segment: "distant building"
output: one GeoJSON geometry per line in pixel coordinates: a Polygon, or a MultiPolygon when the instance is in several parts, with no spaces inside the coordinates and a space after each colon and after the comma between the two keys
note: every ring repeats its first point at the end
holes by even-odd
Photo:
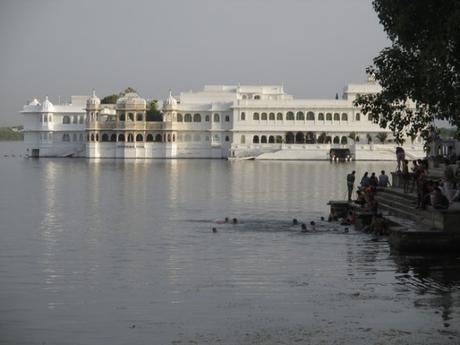
{"type": "MultiPolygon", "coordinates": [[[[129,93],[118,99],[117,104],[102,104],[94,92],[91,97],[73,97],[69,105],[54,105],[46,98],[43,103],[34,100],[24,107],[24,140],[29,156],[73,156],[93,158],[242,158],[271,159],[329,159],[335,155],[344,155],[348,158],[360,160],[395,160],[394,145],[390,130],[382,129],[352,104],[358,94],[372,94],[380,91],[380,86],[370,78],[366,84],[350,84],[345,88],[342,99],[296,99],[284,92],[283,86],[229,85],[208,85],[198,92],[182,92],[176,98],[171,94],[162,104],[163,122],[155,122],[146,120],[147,102],[136,93],[129,93]]],[[[416,138],[414,142],[404,145],[408,158],[424,158],[422,138],[416,138]]]]}

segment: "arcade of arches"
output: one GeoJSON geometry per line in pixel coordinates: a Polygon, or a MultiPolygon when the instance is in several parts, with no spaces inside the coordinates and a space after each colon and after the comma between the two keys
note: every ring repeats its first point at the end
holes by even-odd
{"type": "MultiPolygon", "coordinates": [[[[253,138],[252,143],[261,144],[270,143],[303,144],[327,143],[342,144],[348,144],[349,139],[348,135],[340,135],[330,136],[325,133],[305,132],[288,132],[283,135],[285,136],[275,135],[254,135],[253,138]]],[[[242,144],[246,143],[246,137],[242,135],[241,140],[242,144]]]]}

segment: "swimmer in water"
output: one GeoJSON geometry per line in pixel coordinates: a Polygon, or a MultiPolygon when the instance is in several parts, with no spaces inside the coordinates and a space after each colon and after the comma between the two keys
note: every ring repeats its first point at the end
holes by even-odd
{"type": "Polygon", "coordinates": [[[316,230],[315,226],[315,222],[313,221],[311,221],[310,224],[312,228],[313,232],[314,231],[316,230]]]}
{"type": "Polygon", "coordinates": [[[322,220],[320,221],[322,221],[326,220],[325,219],[322,215],[320,219],[322,220]]]}
{"type": "Polygon", "coordinates": [[[232,220],[232,224],[237,224],[238,222],[237,218],[233,218],[232,220]]]}
{"type": "Polygon", "coordinates": [[[348,227],[347,226],[344,230],[344,233],[348,233],[349,231],[348,227]]]}
{"type": "Polygon", "coordinates": [[[292,222],[294,226],[295,225],[298,225],[298,221],[295,217],[292,222]]]}
{"type": "Polygon", "coordinates": [[[301,232],[307,232],[308,231],[307,226],[305,223],[302,223],[301,226],[301,232]]]}
{"type": "Polygon", "coordinates": [[[227,223],[229,222],[229,218],[227,217],[225,217],[224,222],[227,223]]]}
{"type": "Polygon", "coordinates": [[[217,233],[217,231],[216,227],[213,227],[212,230],[213,233],[217,233]]]}

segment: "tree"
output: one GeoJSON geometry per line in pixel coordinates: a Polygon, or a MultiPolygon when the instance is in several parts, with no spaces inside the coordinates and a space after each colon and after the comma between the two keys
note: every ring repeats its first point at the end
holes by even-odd
{"type": "Polygon", "coordinates": [[[146,120],[149,121],[162,121],[162,116],[161,112],[157,109],[157,105],[158,101],[156,100],[152,100],[148,105],[148,109],[146,113],[146,120]]]}
{"type": "Polygon", "coordinates": [[[325,143],[326,139],[326,135],[327,136],[325,132],[323,132],[318,136],[317,141],[317,142],[323,144],[321,143],[325,143]]]}
{"type": "Polygon", "coordinates": [[[381,132],[377,134],[376,137],[382,144],[386,141],[388,137],[388,133],[384,132],[381,132]]]}
{"type": "Polygon", "coordinates": [[[391,46],[383,49],[373,61],[373,65],[367,68],[367,72],[375,77],[383,89],[379,94],[359,96],[354,104],[362,108],[363,113],[372,115],[373,120],[382,127],[391,129],[397,143],[404,142],[404,136],[412,136],[421,133],[425,140],[430,140],[428,127],[432,124],[434,119],[447,120],[457,128],[457,136],[459,135],[460,117],[460,38],[458,34],[460,27],[460,5],[458,0],[445,0],[441,1],[431,0],[373,0],[373,6],[391,42],[391,46]]]}
{"type": "Polygon", "coordinates": [[[118,94],[114,94],[106,96],[101,99],[101,104],[115,104],[119,98],[124,96],[125,94],[134,92],[134,93],[138,92],[136,90],[130,87],[127,87],[126,89],[118,94]]]}
{"type": "Polygon", "coordinates": [[[119,97],[119,95],[113,94],[112,95],[106,96],[101,99],[101,104],[115,104],[117,101],[119,97]]]}
{"type": "Polygon", "coordinates": [[[348,136],[351,140],[353,140],[354,143],[356,140],[356,132],[350,132],[348,136]]]}

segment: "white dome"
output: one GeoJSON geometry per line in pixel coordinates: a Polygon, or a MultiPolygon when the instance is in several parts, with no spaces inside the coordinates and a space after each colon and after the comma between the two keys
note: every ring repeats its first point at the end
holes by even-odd
{"type": "Polygon", "coordinates": [[[127,93],[122,97],[118,99],[116,104],[117,108],[124,108],[128,109],[135,108],[145,108],[147,104],[146,100],[140,97],[137,93],[133,92],[129,92],[131,93],[127,93]]]}
{"type": "Polygon", "coordinates": [[[100,101],[99,97],[97,97],[94,89],[93,88],[92,95],[89,99],[88,97],[87,104],[88,106],[91,105],[95,106],[100,105],[101,101],[100,101]]]}
{"type": "Polygon", "coordinates": [[[35,98],[27,105],[32,106],[38,106],[40,105],[39,101],[35,98]]]}
{"type": "Polygon", "coordinates": [[[42,111],[45,112],[49,112],[54,110],[54,106],[53,105],[49,100],[47,95],[45,98],[45,100],[42,104],[42,111]]]}
{"type": "Polygon", "coordinates": [[[172,93],[170,89],[168,98],[165,100],[164,105],[164,106],[169,107],[173,107],[177,106],[177,101],[172,95],[172,93]]]}

